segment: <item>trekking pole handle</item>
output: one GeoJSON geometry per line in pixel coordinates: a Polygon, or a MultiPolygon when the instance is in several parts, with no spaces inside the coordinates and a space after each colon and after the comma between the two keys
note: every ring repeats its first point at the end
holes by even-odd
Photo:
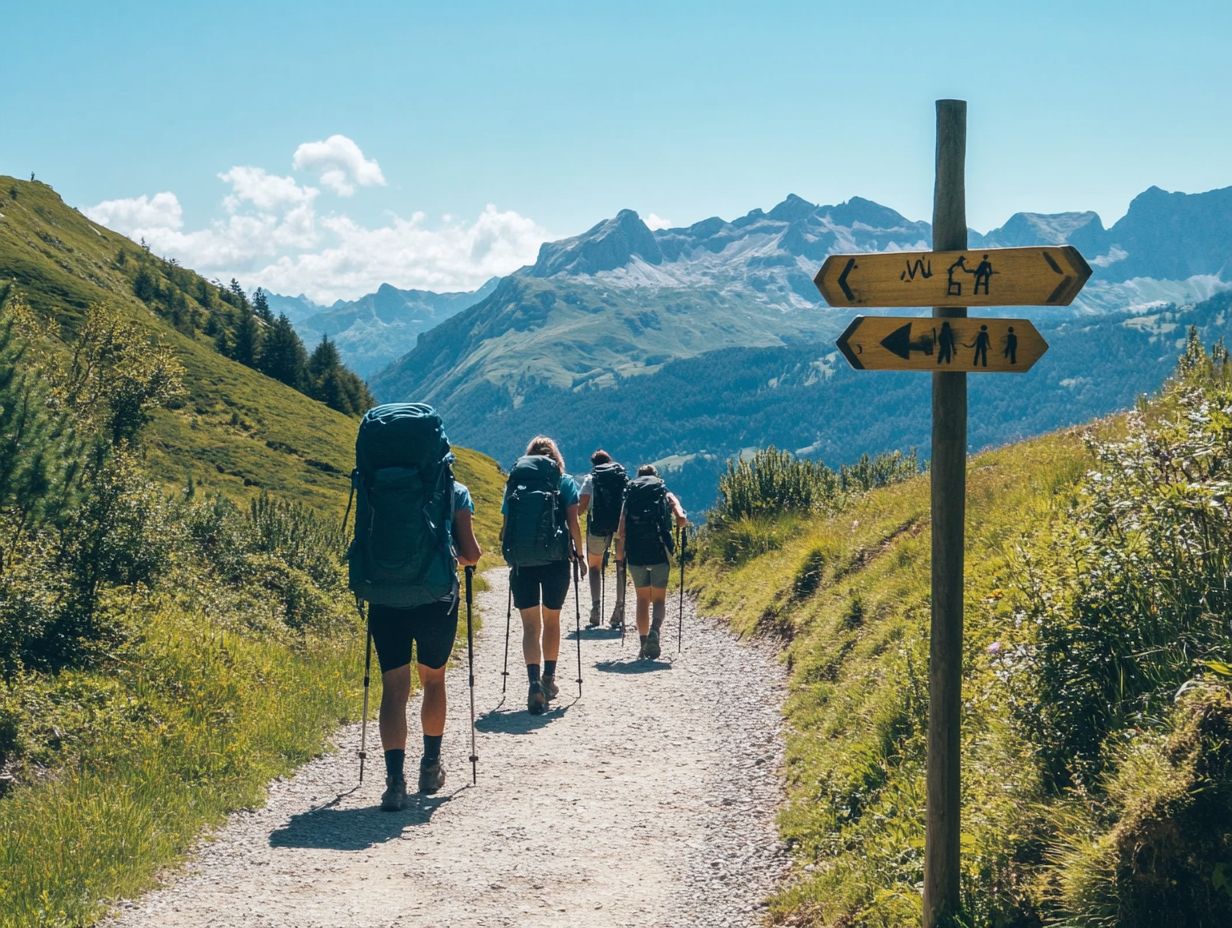
{"type": "Polygon", "coordinates": [[[473,580],[475,568],[473,565],[464,567],[465,589],[466,601],[469,607],[473,598],[473,580]]]}

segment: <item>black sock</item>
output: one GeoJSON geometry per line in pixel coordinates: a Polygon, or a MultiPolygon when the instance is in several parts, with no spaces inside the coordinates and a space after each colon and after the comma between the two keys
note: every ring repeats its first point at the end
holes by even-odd
{"type": "Polygon", "coordinates": [[[384,751],[384,757],[388,776],[395,779],[399,779],[403,778],[405,753],[405,749],[394,749],[384,751]]]}
{"type": "Polygon", "coordinates": [[[540,678],[540,666],[537,664],[528,664],[527,669],[528,679],[530,683],[537,683],[540,678]]]}
{"type": "Polygon", "coordinates": [[[544,660],[543,673],[546,676],[554,676],[555,674],[557,661],[553,660],[544,660]]]}
{"type": "Polygon", "coordinates": [[[443,736],[432,736],[423,734],[424,754],[425,761],[434,761],[440,758],[441,747],[443,736]]]}
{"type": "Polygon", "coordinates": [[[639,634],[640,643],[644,644],[646,641],[648,636],[646,635],[641,635],[639,634]]]}

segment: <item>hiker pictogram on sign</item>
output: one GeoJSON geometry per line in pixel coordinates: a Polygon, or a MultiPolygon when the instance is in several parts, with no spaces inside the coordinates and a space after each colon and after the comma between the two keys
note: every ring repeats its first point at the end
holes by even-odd
{"type": "Polygon", "coordinates": [[[838,347],[855,369],[986,372],[1026,372],[1044,353],[1048,346],[1032,324],[1025,320],[962,318],[947,319],[929,318],[857,317],[838,341],[838,347]]]}
{"type": "Polygon", "coordinates": [[[825,261],[814,281],[825,299],[831,306],[929,306],[958,307],[1004,305],[1068,305],[1082,288],[1092,271],[1073,246],[1045,246],[1041,247],[905,253],[893,252],[856,255],[833,255],[825,261]]]}

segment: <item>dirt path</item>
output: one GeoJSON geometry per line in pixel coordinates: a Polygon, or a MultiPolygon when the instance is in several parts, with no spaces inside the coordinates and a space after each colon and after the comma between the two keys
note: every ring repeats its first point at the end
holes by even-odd
{"type": "MultiPolygon", "coordinates": [[[[487,619],[476,646],[479,783],[471,787],[465,650],[449,675],[450,718],[443,750],[449,778],[441,795],[413,798],[405,813],[382,813],[375,808],[384,782],[379,743],[370,742],[370,766],[362,789],[337,797],[355,784],[359,726],[339,732],[340,751],[320,757],[272,786],[265,808],[237,814],[168,885],[121,909],[108,928],[227,926],[278,928],[378,928],[382,926],[517,926],[591,928],[614,926],[749,926],[760,922],[764,897],[782,874],[786,860],[773,824],[780,797],[782,671],[768,649],[735,641],[720,624],[685,612],[685,650],[677,657],[675,597],[671,597],[663,660],[636,663],[636,644],[607,632],[583,632],[583,698],[577,700],[576,646],[571,628],[561,653],[559,705],[541,718],[527,715],[518,623],[514,615],[507,699],[500,698],[507,595],[503,572],[492,571],[479,604],[487,619]]],[[[417,740],[408,753],[408,771],[417,761],[417,740]]]]}

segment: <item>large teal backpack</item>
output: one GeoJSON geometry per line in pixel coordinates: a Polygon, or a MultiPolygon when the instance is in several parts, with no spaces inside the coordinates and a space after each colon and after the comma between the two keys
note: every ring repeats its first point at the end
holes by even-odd
{"type": "Polygon", "coordinates": [[[502,549],[506,562],[512,567],[534,567],[567,560],[569,555],[569,538],[566,522],[566,515],[560,496],[561,470],[552,458],[540,454],[520,457],[508,475],[505,494],[506,510],[502,549]]]}
{"type": "Polygon", "coordinates": [[[361,599],[379,605],[406,608],[449,599],[456,594],[456,565],[450,542],[450,525],[453,515],[453,456],[439,416],[426,404],[385,404],[369,410],[361,421],[356,442],[356,467],[352,474],[353,493],[357,495],[355,530],[348,556],[350,589],[361,599]]]}

